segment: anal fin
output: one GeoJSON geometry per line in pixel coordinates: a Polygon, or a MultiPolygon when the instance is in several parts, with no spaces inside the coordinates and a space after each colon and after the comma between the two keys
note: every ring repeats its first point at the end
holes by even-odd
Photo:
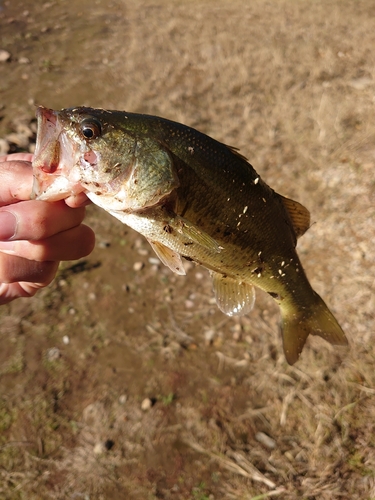
{"type": "Polygon", "coordinates": [[[244,315],[250,312],[253,308],[255,300],[255,290],[253,285],[244,282],[240,282],[234,279],[215,272],[211,271],[214,293],[217,304],[220,310],[229,316],[237,316],[244,315]]]}
{"type": "Polygon", "coordinates": [[[172,250],[161,243],[148,240],[151,246],[162,263],[168,267],[175,273],[179,275],[186,275],[186,272],[183,266],[182,260],[180,254],[172,250]]]}

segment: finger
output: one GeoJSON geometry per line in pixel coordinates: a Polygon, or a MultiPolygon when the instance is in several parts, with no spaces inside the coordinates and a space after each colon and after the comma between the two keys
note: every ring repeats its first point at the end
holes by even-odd
{"type": "Polygon", "coordinates": [[[33,282],[38,283],[42,286],[45,286],[51,282],[57,270],[59,263],[51,261],[45,262],[37,262],[28,260],[17,256],[13,256],[0,253],[0,282],[6,284],[18,282],[33,282]]]}
{"type": "Polygon", "coordinates": [[[70,196],[69,197],[65,199],[65,202],[69,207],[74,208],[85,206],[89,205],[91,202],[87,197],[87,195],[83,192],[78,193],[78,194],[70,196]]]}
{"type": "Polygon", "coordinates": [[[36,240],[45,239],[53,235],[79,225],[83,221],[85,214],[85,207],[74,209],[69,207],[62,201],[52,203],[32,200],[34,201],[25,201],[3,207],[0,210],[0,240],[36,240]]]}
{"type": "Polygon", "coordinates": [[[0,286],[0,305],[6,304],[18,298],[23,297],[30,297],[34,296],[37,291],[45,285],[34,283],[21,282],[19,283],[13,283],[9,284],[1,283],[0,286]]]}
{"type": "Polygon", "coordinates": [[[10,255],[15,255],[32,261],[36,261],[40,262],[47,261],[75,260],[88,255],[93,250],[95,243],[95,235],[91,228],[82,224],[73,228],[56,234],[44,240],[33,241],[21,240],[0,242],[0,252],[10,255]]]}
{"type": "Polygon", "coordinates": [[[0,162],[13,161],[24,161],[31,162],[33,159],[33,154],[31,153],[12,153],[14,154],[0,155],[0,162]]]}
{"type": "Polygon", "coordinates": [[[33,180],[33,176],[31,164],[29,162],[21,161],[7,161],[0,163],[0,206],[11,204],[21,200],[29,200],[31,195],[33,180]]]}

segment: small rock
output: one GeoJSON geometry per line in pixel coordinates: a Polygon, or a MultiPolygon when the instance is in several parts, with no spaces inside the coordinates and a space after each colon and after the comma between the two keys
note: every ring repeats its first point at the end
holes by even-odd
{"type": "Polygon", "coordinates": [[[150,257],[148,260],[151,265],[155,265],[157,266],[161,264],[161,262],[158,258],[154,257],[150,257]]]}
{"type": "Polygon", "coordinates": [[[105,453],[106,449],[105,444],[103,443],[96,443],[94,447],[93,451],[95,455],[99,455],[105,453]]]}
{"type": "Polygon", "coordinates": [[[216,333],[214,329],[209,329],[204,332],[204,337],[206,345],[210,345],[213,343],[216,333]]]}
{"type": "Polygon", "coordinates": [[[0,62],[6,62],[10,59],[11,55],[8,51],[1,49],[0,50],[0,62]]]}
{"type": "Polygon", "coordinates": [[[144,411],[146,411],[150,410],[153,404],[152,405],[152,400],[150,398],[146,398],[142,401],[141,405],[141,409],[144,411]]]}
{"type": "Polygon", "coordinates": [[[349,86],[350,86],[356,90],[363,90],[367,88],[368,86],[372,86],[375,82],[371,79],[373,78],[365,77],[361,77],[363,78],[358,78],[350,80],[349,82],[349,86]]]}
{"type": "Polygon", "coordinates": [[[126,403],[127,399],[127,395],[124,394],[120,396],[119,399],[119,403],[122,405],[126,403]]]}
{"type": "Polygon", "coordinates": [[[258,432],[255,436],[255,439],[269,449],[275,449],[276,445],[276,444],[275,440],[274,440],[266,434],[262,432],[258,432]]]}
{"type": "Polygon", "coordinates": [[[60,350],[56,347],[54,347],[47,350],[46,355],[47,360],[51,362],[58,360],[60,358],[61,354],[60,350]]]}
{"type": "Polygon", "coordinates": [[[133,267],[134,271],[139,271],[143,269],[144,265],[144,263],[142,262],[137,262],[135,263],[134,263],[133,267]]]}
{"type": "Polygon", "coordinates": [[[147,256],[149,254],[148,250],[144,248],[140,248],[138,251],[138,254],[142,256],[147,256]]]}
{"type": "Polygon", "coordinates": [[[65,335],[64,335],[62,339],[63,343],[66,345],[68,345],[70,343],[70,339],[69,336],[65,335]]]}
{"type": "Polygon", "coordinates": [[[21,57],[18,58],[18,63],[21,64],[28,64],[30,63],[30,59],[26,57],[21,56],[21,57]]]}

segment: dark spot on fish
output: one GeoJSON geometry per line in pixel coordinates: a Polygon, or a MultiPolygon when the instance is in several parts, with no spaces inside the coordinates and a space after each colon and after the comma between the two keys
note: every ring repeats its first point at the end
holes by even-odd
{"type": "Polygon", "coordinates": [[[171,234],[173,231],[172,227],[168,224],[166,224],[163,228],[163,229],[166,233],[171,234]]]}
{"type": "Polygon", "coordinates": [[[99,191],[96,191],[94,194],[98,196],[102,195],[103,194],[99,191]]]}
{"type": "Polygon", "coordinates": [[[226,237],[231,236],[232,232],[231,234],[231,231],[224,231],[223,236],[226,237]]]}
{"type": "Polygon", "coordinates": [[[252,269],[252,273],[257,274],[257,275],[262,273],[264,269],[264,267],[263,266],[259,266],[253,270],[252,269]]]}
{"type": "Polygon", "coordinates": [[[268,292],[269,295],[273,298],[277,300],[282,300],[282,298],[278,293],[272,292],[268,292]]]}
{"type": "Polygon", "coordinates": [[[93,185],[98,188],[100,185],[98,182],[94,182],[93,185]]]}
{"type": "Polygon", "coordinates": [[[193,245],[193,244],[192,240],[191,242],[185,242],[184,245],[187,246],[193,245]]]}

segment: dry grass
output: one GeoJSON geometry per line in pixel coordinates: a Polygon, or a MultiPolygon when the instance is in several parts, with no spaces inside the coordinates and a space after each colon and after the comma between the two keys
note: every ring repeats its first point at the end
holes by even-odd
{"type": "Polygon", "coordinates": [[[278,332],[278,311],[269,298],[259,294],[254,312],[237,322],[223,317],[212,303],[211,288],[206,271],[190,266],[187,279],[174,277],[168,270],[150,264],[148,246],[133,233],[92,208],[87,219],[96,230],[99,246],[78,274],[66,264],[55,284],[32,301],[19,301],[1,310],[0,385],[0,497],[7,499],[207,499],[370,500],[375,498],[375,443],[373,425],[375,410],[374,332],[375,206],[374,10],[372,0],[347,1],[191,1],[95,2],[80,1],[68,8],[61,2],[48,2],[40,15],[25,1],[29,16],[17,34],[4,16],[0,21],[6,49],[31,58],[30,66],[7,65],[1,85],[6,105],[2,127],[10,127],[16,116],[33,113],[28,98],[52,108],[82,104],[157,114],[192,125],[224,142],[238,146],[272,188],[307,205],[315,223],[299,243],[299,252],[313,286],[328,302],[350,338],[350,351],[341,351],[312,338],[296,367],[285,364],[278,332]],[[47,349],[58,346],[62,353],[60,359],[48,360],[47,349]],[[148,396],[155,403],[149,411],[141,411],[142,400],[148,396]],[[142,272],[133,271],[134,261],[145,262],[142,272]],[[70,345],[62,344],[64,334],[70,337],[70,345]],[[109,451],[102,444],[115,443],[109,451]]]}

